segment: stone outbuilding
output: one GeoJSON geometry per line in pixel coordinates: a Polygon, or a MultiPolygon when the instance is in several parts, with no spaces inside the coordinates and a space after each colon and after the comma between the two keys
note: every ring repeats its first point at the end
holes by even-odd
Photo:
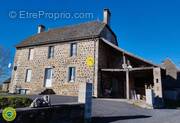
{"type": "Polygon", "coordinates": [[[11,80],[11,78],[9,78],[3,82],[2,87],[2,91],[5,92],[9,92],[9,87],[11,80]]]}

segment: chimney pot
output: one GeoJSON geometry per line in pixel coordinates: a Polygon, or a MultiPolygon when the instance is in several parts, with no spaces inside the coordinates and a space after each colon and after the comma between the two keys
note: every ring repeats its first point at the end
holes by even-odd
{"type": "Polygon", "coordinates": [[[109,9],[105,8],[103,12],[103,22],[109,26],[110,26],[110,20],[111,14],[109,9]]]}
{"type": "Polygon", "coordinates": [[[43,25],[38,25],[38,33],[44,32],[45,30],[45,26],[43,25]]]}

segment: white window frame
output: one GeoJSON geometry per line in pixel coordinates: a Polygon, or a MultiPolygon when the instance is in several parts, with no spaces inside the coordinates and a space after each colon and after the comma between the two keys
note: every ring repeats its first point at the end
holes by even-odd
{"type": "Polygon", "coordinates": [[[28,60],[33,60],[34,54],[34,48],[30,48],[29,51],[28,60]]]}
{"type": "Polygon", "coordinates": [[[73,56],[77,56],[77,43],[71,43],[70,46],[70,56],[72,57],[73,56]]]}
{"type": "Polygon", "coordinates": [[[26,75],[25,82],[31,82],[32,74],[32,70],[31,69],[27,69],[26,71],[26,75]]]}
{"type": "MultiPolygon", "coordinates": [[[[52,67],[47,67],[47,68],[45,68],[45,72],[44,72],[44,87],[46,87],[46,83],[47,81],[45,80],[50,79],[51,80],[51,84],[52,84],[54,78],[53,78],[54,77],[54,69],[52,67]],[[50,73],[49,74],[50,74],[50,78],[48,78],[48,70],[50,70],[50,73]]],[[[52,86],[52,85],[51,86],[52,86]]]]}
{"type": "Polygon", "coordinates": [[[30,93],[30,90],[25,88],[19,88],[18,90],[18,94],[25,95],[30,93]]]}
{"type": "Polygon", "coordinates": [[[76,76],[76,67],[69,67],[68,70],[68,82],[75,82],[76,76]]]}
{"type": "Polygon", "coordinates": [[[56,47],[52,46],[49,46],[48,49],[48,57],[49,59],[54,58],[54,48],[56,47]]]}

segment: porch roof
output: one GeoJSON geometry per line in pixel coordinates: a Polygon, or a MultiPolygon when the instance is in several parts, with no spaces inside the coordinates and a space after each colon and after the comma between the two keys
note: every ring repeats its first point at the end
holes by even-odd
{"type": "Polygon", "coordinates": [[[161,69],[165,69],[165,68],[157,64],[155,64],[149,61],[135,55],[131,53],[124,50],[125,49],[120,48],[117,46],[113,44],[109,41],[107,39],[101,38],[102,41],[113,48],[122,53],[123,53],[128,56],[136,59],[141,61],[145,63],[153,66],[154,67],[160,67],[161,69]]]}

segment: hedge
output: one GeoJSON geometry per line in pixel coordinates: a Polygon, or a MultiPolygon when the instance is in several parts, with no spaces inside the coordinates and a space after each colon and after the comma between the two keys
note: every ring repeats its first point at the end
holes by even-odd
{"type": "Polygon", "coordinates": [[[31,104],[32,100],[26,97],[20,96],[0,96],[0,109],[2,109],[6,107],[10,107],[17,108],[27,107],[31,104]]]}

